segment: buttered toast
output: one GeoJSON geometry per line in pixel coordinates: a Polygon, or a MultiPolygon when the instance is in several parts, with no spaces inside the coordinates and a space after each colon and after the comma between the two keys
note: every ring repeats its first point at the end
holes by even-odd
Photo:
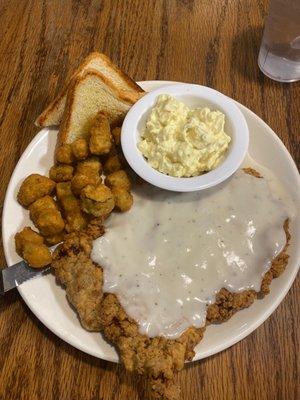
{"type": "Polygon", "coordinates": [[[76,77],[71,84],[68,91],[66,104],[59,132],[59,144],[71,143],[80,138],[87,138],[92,124],[99,111],[104,112],[107,116],[112,126],[120,124],[128,111],[137,99],[132,92],[126,92],[121,90],[102,74],[97,71],[89,68],[84,74],[76,77]]]}
{"type": "Polygon", "coordinates": [[[42,127],[60,125],[63,115],[67,99],[67,95],[68,91],[73,84],[75,79],[82,77],[86,71],[91,69],[101,74],[109,84],[113,85],[120,93],[126,93],[126,97],[132,104],[139,99],[143,92],[143,90],[129,77],[121,70],[113,64],[111,60],[106,55],[97,52],[93,52],[88,56],[85,59],[72,76],[58,95],[37,118],[35,122],[36,125],[42,127]]]}

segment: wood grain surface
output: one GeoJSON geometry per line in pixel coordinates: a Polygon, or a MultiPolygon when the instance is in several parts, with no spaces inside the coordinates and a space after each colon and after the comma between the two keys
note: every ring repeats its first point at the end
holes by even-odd
{"type": "MultiPolygon", "coordinates": [[[[257,68],[257,59],[264,20],[269,3],[264,0],[85,0],[0,0],[0,181],[1,205],[12,172],[21,154],[38,131],[32,121],[60,89],[65,79],[85,56],[92,50],[99,50],[107,54],[136,80],[161,79],[193,82],[211,86],[244,104],[265,120],[277,133],[298,163],[300,159],[299,131],[300,119],[300,83],[282,84],[269,80],[257,68]]],[[[83,400],[145,400],[143,379],[129,374],[120,366],[88,356],[60,340],[37,320],[14,290],[0,300],[0,399],[83,400]]],[[[299,399],[299,278],[282,303],[269,319],[252,334],[231,348],[205,360],[188,365],[177,377],[182,387],[182,400],[218,400],[243,399],[248,400],[299,399]]],[[[1,247],[1,263],[6,264],[1,247]]]]}

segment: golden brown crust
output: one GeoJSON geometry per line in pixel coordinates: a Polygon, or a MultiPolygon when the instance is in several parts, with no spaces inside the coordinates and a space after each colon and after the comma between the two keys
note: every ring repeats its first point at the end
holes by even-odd
{"type": "Polygon", "coordinates": [[[109,340],[118,346],[122,360],[128,370],[147,375],[150,379],[151,391],[155,398],[162,398],[173,400],[178,399],[179,389],[171,382],[175,373],[183,368],[185,360],[191,360],[194,355],[193,349],[202,338],[205,328],[198,329],[190,328],[174,341],[162,337],[150,338],[139,333],[137,323],[126,314],[115,294],[102,294],[102,268],[93,263],[90,257],[93,239],[103,234],[102,219],[93,221],[84,232],[66,235],[65,241],[55,250],[52,263],[56,278],[65,286],[68,299],[77,310],[82,326],[86,329],[94,331],[102,331],[109,340]]]}
{"type": "Polygon", "coordinates": [[[102,53],[100,53],[94,52],[96,53],[91,53],[97,55],[99,58],[100,56],[102,60],[105,60],[106,64],[112,69],[120,76],[121,76],[124,81],[130,86],[131,86],[132,90],[142,93],[144,93],[144,90],[133,80],[123,71],[115,65],[109,57],[102,53]]]}
{"type": "Polygon", "coordinates": [[[33,268],[41,268],[45,266],[50,264],[52,259],[51,254],[48,248],[44,243],[44,238],[36,232],[29,227],[25,227],[22,231],[17,233],[15,236],[15,244],[17,253],[33,268]]]}
{"type": "Polygon", "coordinates": [[[42,236],[52,236],[60,233],[64,230],[65,224],[58,206],[56,202],[53,198],[47,195],[37,200],[29,206],[30,218],[39,230],[42,236]]]}
{"type": "Polygon", "coordinates": [[[67,99],[64,112],[60,127],[57,144],[57,147],[62,145],[67,142],[67,140],[70,124],[70,117],[72,113],[72,108],[77,88],[86,79],[91,76],[95,76],[102,81],[109,91],[117,98],[122,102],[130,106],[134,104],[140,97],[130,92],[120,91],[111,81],[98,71],[91,68],[81,75],[73,78],[68,90],[67,99]]]}
{"type": "Polygon", "coordinates": [[[125,170],[119,170],[114,172],[107,175],[105,179],[105,184],[112,189],[113,188],[122,188],[128,191],[130,191],[131,187],[131,182],[128,175],[125,170]]]}
{"type": "Polygon", "coordinates": [[[64,220],[65,218],[65,230],[68,232],[83,230],[87,225],[87,219],[81,210],[79,201],[74,195],[71,189],[71,182],[69,181],[67,182],[62,182],[57,184],[56,189],[56,194],[58,202],[62,209],[64,220]]]}
{"type": "Polygon", "coordinates": [[[60,102],[67,94],[69,88],[72,83],[73,79],[82,72],[82,71],[92,60],[96,58],[100,58],[105,61],[106,65],[115,71],[132,89],[138,93],[144,93],[143,89],[138,85],[124,72],[116,66],[113,63],[107,56],[102,53],[97,52],[93,52],[88,55],[71,76],[69,80],[68,80],[63,88],[55,98],[37,118],[35,122],[35,125],[43,127],[49,114],[53,112],[58,107],[60,102]]]}
{"type": "MultiPolygon", "coordinates": [[[[114,294],[102,293],[102,286],[91,286],[97,274],[98,283],[102,276],[102,268],[93,263],[89,256],[92,244],[91,238],[85,233],[69,235],[64,244],[55,251],[54,263],[55,275],[66,287],[68,299],[75,306],[82,324],[88,330],[102,331],[107,338],[118,347],[122,360],[127,370],[146,375],[149,379],[149,398],[169,400],[179,400],[180,391],[173,381],[175,374],[183,368],[185,360],[193,360],[195,346],[201,341],[205,328],[197,329],[193,327],[189,328],[177,340],[171,340],[161,337],[150,338],[139,333],[138,326],[136,322],[128,316],[114,294]]],[[[267,293],[272,279],[280,275],[286,267],[288,258],[286,252],[290,238],[288,227],[288,220],[284,225],[287,238],[287,243],[284,249],[274,260],[270,269],[264,276],[260,294],[250,290],[239,293],[232,293],[223,288],[217,295],[215,303],[207,308],[207,324],[227,321],[235,312],[251,305],[256,298],[267,293]]],[[[100,218],[97,224],[99,228],[102,222],[100,218]]],[[[100,227],[99,235],[104,232],[100,227]]]]}
{"type": "Polygon", "coordinates": [[[91,127],[90,132],[89,144],[90,152],[95,155],[105,155],[109,153],[113,142],[113,138],[111,132],[110,124],[109,119],[104,112],[100,111],[97,115],[94,122],[91,127]]]}
{"type": "Polygon", "coordinates": [[[31,174],[24,179],[18,192],[17,197],[19,203],[24,207],[28,207],[37,200],[43,197],[52,193],[55,187],[55,182],[47,177],[39,174],[31,174]]]}
{"type": "Polygon", "coordinates": [[[70,181],[72,179],[73,175],[74,169],[71,165],[65,164],[58,164],[53,166],[52,166],[49,171],[49,175],[50,179],[57,183],[62,182],[70,181]]]}
{"type": "Polygon", "coordinates": [[[66,96],[67,92],[71,82],[72,77],[55,98],[46,108],[37,118],[34,123],[36,126],[40,127],[47,126],[47,124],[45,124],[45,122],[49,114],[53,112],[59,106],[59,102],[60,102],[62,98],[66,96]]]}
{"type": "Polygon", "coordinates": [[[251,175],[257,178],[263,178],[263,177],[259,172],[254,169],[250,167],[246,167],[248,168],[243,168],[243,171],[247,174],[251,175]]]}
{"type": "Polygon", "coordinates": [[[119,100],[129,104],[129,105],[133,105],[136,101],[140,99],[141,95],[130,91],[121,90],[107,77],[102,73],[92,68],[90,68],[82,75],[82,79],[84,79],[88,76],[92,76],[94,75],[98,77],[111,91],[119,100]]]}
{"type": "Polygon", "coordinates": [[[27,242],[34,243],[39,245],[44,243],[44,238],[37,232],[33,230],[29,227],[24,227],[21,231],[17,232],[15,236],[15,246],[17,254],[21,257],[22,257],[24,245],[27,242]]]}
{"type": "Polygon", "coordinates": [[[277,256],[272,262],[270,269],[266,273],[262,281],[260,294],[259,292],[258,297],[263,297],[270,292],[270,285],[273,279],[279,277],[284,271],[288,262],[289,256],[287,252],[291,237],[289,230],[289,220],[287,219],[284,223],[284,229],[286,236],[286,244],[284,248],[277,256]]]}
{"type": "Polygon", "coordinates": [[[240,310],[248,307],[253,303],[255,299],[264,297],[270,290],[270,285],[273,279],[278,277],[285,269],[288,262],[289,255],[287,253],[287,249],[289,245],[290,238],[289,227],[289,222],[287,218],[283,226],[286,236],[286,245],[277,257],[272,262],[270,269],[265,274],[262,281],[260,292],[257,293],[253,290],[247,290],[240,293],[233,293],[224,288],[223,287],[217,295],[215,303],[209,306],[207,310],[207,323],[217,323],[224,322],[231,318],[231,316],[240,310]]]}
{"type": "Polygon", "coordinates": [[[85,160],[90,154],[89,153],[89,148],[88,141],[84,138],[78,138],[71,143],[71,146],[72,152],[76,160],[79,161],[85,160]]]}
{"type": "Polygon", "coordinates": [[[86,213],[95,217],[101,217],[105,218],[111,213],[115,205],[114,197],[110,189],[106,186],[102,184],[96,185],[88,185],[83,188],[80,194],[81,204],[81,209],[86,213]]]}
{"type": "Polygon", "coordinates": [[[53,267],[57,278],[66,288],[67,297],[70,302],[76,309],[79,315],[83,327],[90,331],[100,331],[100,314],[102,294],[102,284],[103,278],[102,269],[96,266],[89,257],[91,246],[89,237],[84,234],[76,235],[70,234],[63,244],[56,249],[53,255],[52,267],[53,267]]]}
{"type": "Polygon", "coordinates": [[[56,148],[56,161],[57,163],[68,164],[73,164],[75,160],[72,150],[72,148],[70,144],[65,144],[56,148]]]}
{"type": "Polygon", "coordinates": [[[133,198],[132,194],[128,191],[125,189],[116,187],[111,189],[115,202],[115,208],[119,211],[124,212],[129,211],[129,210],[132,206],[133,202],[133,198]]]}
{"type": "MultiPolygon", "coordinates": [[[[97,326],[104,334],[107,339],[117,346],[122,360],[127,370],[146,375],[149,380],[149,399],[179,400],[180,390],[173,382],[175,373],[183,368],[185,360],[193,360],[195,346],[201,341],[205,328],[197,329],[193,327],[189,328],[177,339],[171,340],[161,337],[150,338],[139,333],[138,324],[128,316],[115,295],[104,292],[97,317],[97,326]]],[[[232,293],[223,287],[217,295],[215,303],[208,306],[206,324],[226,322],[237,311],[250,306],[256,299],[262,297],[269,292],[269,287],[272,279],[278,277],[284,270],[288,261],[287,249],[290,241],[289,226],[288,220],[286,220],[283,227],[286,235],[286,245],[280,254],[274,259],[268,272],[264,275],[259,294],[250,289],[240,293],[232,293]]],[[[246,172],[258,177],[255,170],[248,169],[246,172]]],[[[83,325],[87,323],[82,321],[83,315],[79,312],[79,316],[83,325]]],[[[91,241],[86,252],[90,253],[91,241]]],[[[69,291],[69,297],[77,294],[69,291]]],[[[55,273],[61,268],[58,263],[55,273]]]]}

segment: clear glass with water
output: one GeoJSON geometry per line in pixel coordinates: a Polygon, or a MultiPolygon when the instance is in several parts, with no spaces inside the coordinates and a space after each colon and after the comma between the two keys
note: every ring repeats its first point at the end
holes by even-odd
{"type": "Polygon", "coordinates": [[[266,20],[264,32],[259,54],[258,61],[259,67],[263,73],[272,79],[282,82],[291,82],[300,80],[300,0],[271,0],[270,5],[269,14],[266,20]]]}

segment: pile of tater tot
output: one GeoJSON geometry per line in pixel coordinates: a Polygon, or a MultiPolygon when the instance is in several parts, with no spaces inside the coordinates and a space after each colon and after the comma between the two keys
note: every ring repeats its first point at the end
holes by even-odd
{"type": "Polygon", "coordinates": [[[111,128],[108,119],[104,113],[99,113],[94,121],[87,139],[81,138],[77,139],[70,144],[63,144],[56,149],[56,162],[49,172],[49,178],[38,174],[33,174],[27,177],[22,183],[18,193],[18,200],[20,204],[29,210],[31,220],[39,232],[27,227],[15,235],[16,252],[31,266],[35,268],[41,268],[51,263],[51,253],[48,247],[62,242],[65,234],[76,231],[84,230],[93,218],[104,219],[114,210],[122,212],[129,210],[133,203],[133,198],[130,192],[131,183],[126,170],[126,163],[121,151],[120,142],[121,127],[111,128]]]}

